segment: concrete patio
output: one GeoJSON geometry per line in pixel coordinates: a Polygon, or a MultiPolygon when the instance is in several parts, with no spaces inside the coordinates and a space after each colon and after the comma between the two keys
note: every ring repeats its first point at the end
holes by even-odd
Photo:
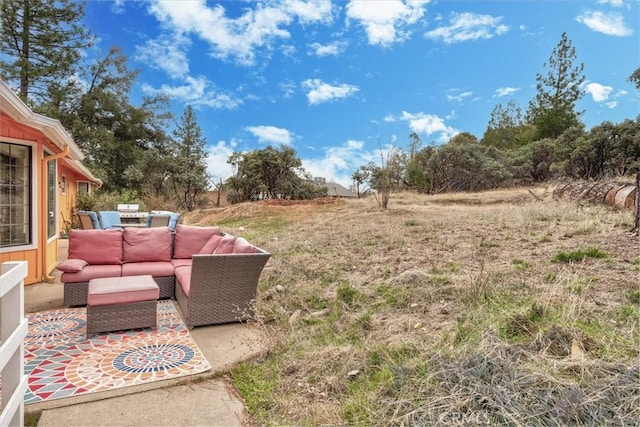
{"type": "MultiPolygon", "coordinates": [[[[237,363],[260,355],[268,348],[262,330],[245,324],[227,324],[213,326],[195,327],[190,333],[212,367],[209,372],[184,378],[161,381],[144,385],[25,405],[25,412],[43,411],[37,426],[116,426],[241,426],[247,423],[245,408],[243,403],[228,385],[223,374],[237,363]]],[[[50,282],[25,286],[25,312],[33,312],[59,308],[63,307],[63,286],[60,280],[60,273],[56,270],[50,282]]],[[[67,240],[59,240],[59,261],[67,258],[67,240]]]]}

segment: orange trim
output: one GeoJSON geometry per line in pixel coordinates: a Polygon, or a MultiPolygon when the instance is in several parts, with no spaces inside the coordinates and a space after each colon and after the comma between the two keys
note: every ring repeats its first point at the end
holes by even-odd
{"type": "MultiPolygon", "coordinates": [[[[40,203],[39,222],[39,245],[38,243],[40,257],[39,264],[41,270],[38,275],[45,280],[51,280],[54,278],[48,275],[47,266],[48,265],[47,258],[48,252],[47,247],[48,235],[47,231],[48,227],[48,213],[47,206],[48,182],[47,165],[49,161],[54,160],[68,156],[70,148],[67,144],[61,152],[48,156],[43,156],[41,163],[41,177],[39,180],[40,189],[39,190],[40,203]]],[[[54,184],[56,185],[56,196],[57,194],[57,180],[54,184]]],[[[56,233],[55,239],[59,238],[56,233]]]]}

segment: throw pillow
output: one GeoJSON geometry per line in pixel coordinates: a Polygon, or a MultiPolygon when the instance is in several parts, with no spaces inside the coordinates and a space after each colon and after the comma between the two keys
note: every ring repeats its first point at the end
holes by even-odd
{"type": "Polygon", "coordinates": [[[61,263],[56,266],[57,269],[63,272],[77,272],[81,271],[84,267],[88,265],[88,262],[82,259],[67,259],[61,263]]]}
{"type": "Polygon", "coordinates": [[[238,237],[235,242],[234,245],[233,249],[233,253],[256,253],[256,250],[254,246],[250,244],[247,240],[241,237],[238,237]]]}
{"type": "Polygon", "coordinates": [[[219,244],[223,237],[219,235],[213,235],[202,248],[199,253],[200,254],[213,254],[215,249],[217,248],[219,244]]]}
{"type": "Polygon", "coordinates": [[[224,235],[216,248],[213,253],[216,254],[229,254],[233,253],[233,249],[236,237],[231,235],[224,235]]]}

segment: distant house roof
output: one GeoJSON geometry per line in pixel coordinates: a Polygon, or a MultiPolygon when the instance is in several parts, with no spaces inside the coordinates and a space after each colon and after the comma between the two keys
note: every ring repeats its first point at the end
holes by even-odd
{"type": "Polygon", "coordinates": [[[328,196],[339,197],[356,198],[357,194],[354,192],[337,183],[333,182],[326,182],[318,185],[327,187],[327,192],[328,196]]]}

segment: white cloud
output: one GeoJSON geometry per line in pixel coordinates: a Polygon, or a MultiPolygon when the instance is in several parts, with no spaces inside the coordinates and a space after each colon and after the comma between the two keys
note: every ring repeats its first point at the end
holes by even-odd
{"type": "Polygon", "coordinates": [[[309,54],[313,54],[319,57],[330,56],[337,56],[343,53],[347,46],[347,43],[343,41],[334,41],[330,43],[323,45],[319,43],[313,43],[309,46],[313,51],[309,54]]]}
{"type": "Polygon", "coordinates": [[[435,115],[422,113],[411,113],[403,111],[399,119],[408,122],[410,129],[414,132],[428,135],[438,134],[439,136],[438,140],[444,143],[460,132],[456,129],[446,125],[444,121],[441,117],[435,115]]]}
{"type": "Polygon", "coordinates": [[[617,101],[611,101],[609,102],[605,102],[605,104],[608,108],[612,109],[616,107],[617,107],[618,103],[617,101]]]}
{"type": "Polygon", "coordinates": [[[159,88],[155,88],[145,83],[142,86],[142,90],[148,94],[156,94],[160,93],[178,101],[195,106],[205,106],[217,109],[233,109],[242,104],[242,100],[232,95],[218,91],[205,77],[185,77],[185,85],[179,85],[175,86],[164,84],[159,88]]]}
{"type": "Polygon", "coordinates": [[[228,158],[232,155],[235,150],[236,144],[234,141],[228,143],[220,139],[217,144],[208,146],[208,156],[206,159],[208,173],[210,174],[214,182],[218,182],[221,178],[223,181],[232,176],[233,172],[232,166],[227,163],[228,158]]]}
{"type": "Polygon", "coordinates": [[[289,14],[296,17],[302,24],[315,23],[321,23],[328,24],[332,22],[332,5],[330,1],[324,0],[284,0],[280,6],[289,14]]]}
{"type": "Polygon", "coordinates": [[[509,26],[500,23],[504,18],[470,13],[453,13],[449,26],[443,26],[431,31],[425,33],[425,37],[436,40],[440,39],[447,44],[451,44],[470,40],[487,39],[504,34],[509,31],[509,26]]]}
{"type": "Polygon", "coordinates": [[[245,9],[242,15],[234,19],[227,17],[225,8],[220,4],[209,6],[205,0],[177,1],[153,0],[149,7],[150,12],[159,20],[170,33],[193,34],[211,45],[211,56],[223,60],[231,59],[241,65],[254,65],[257,50],[268,51],[273,49],[273,44],[278,40],[290,38],[290,33],[285,28],[296,19],[303,24],[318,22],[326,23],[331,21],[332,15],[331,3],[323,0],[289,0],[267,5],[257,2],[253,8],[245,9]]]}
{"type": "Polygon", "coordinates": [[[284,82],[283,82],[278,85],[282,92],[282,96],[286,99],[288,99],[292,97],[295,92],[297,88],[297,86],[295,82],[291,81],[286,81],[284,82]]]}
{"type": "Polygon", "coordinates": [[[454,13],[449,21],[449,25],[444,27],[440,27],[425,33],[425,37],[436,40],[440,39],[447,44],[457,43],[470,40],[487,39],[504,34],[509,31],[509,26],[500,23],[503,16],[480,15],[472,13],[454,13]]]}
{"type": "Polygon", "coordinates": [[[502,87],[497,89],[495,93],[495,97],[500,97],[507,96],[514,93],[519,91],[520,89],[521,88],[506,87],[502,87]]]}
{"type": "Polygon", "coordinates": [[[621,7],[624,5],[624,1],[622,0],[598,0],[597,4],[608,4],[614,7],[621,7]]]}
{"type": "Polygon", "coordinates": [[[612,86],[605,86],[594,82],[592,82],[585,85],[586,92],[590,94],[595,102],[601,102],[606,101],[613,90],[612,86]]]}
{"type": "Polygon", "coordinates": [[[111,7],[111,11],[116,14],[123,14],[125,11],[125,0],[114,0],[112,3],[111,7]]]}
{"type": "Polygon", "coordinates": [[[632,35],[633,31],[626,26],[623,15],[617,12],[612,12],[608,13],[600,11],[587,11],[576,18],[577,21],[584,24],[593,31],[600,32],[607,35],[624,37],[632,35]]]}
{"type": "Polygon", "coordinates": [[[276,143],[286,145],[291,145],[292,140],[293,136],[287,129],[270,126],[266,126],[263,125],[259,126],[249,126],[244,129],[251,133],[258,138],[258,142],[263,143],[276,143]]]}
{"type": "Polygon", "coordinates": [[[165,71],[170,77],[175,78],[185,77],[189,72],[189,61],[185,52],[191,44],[189,39],[179,34],[169,36],[162,36],[154,40],[148,40],[144,45],[136,46],[136,51],[134,59],[148,66],[165,71]]]}
{"type": "Polygon", "coordinates": [[[363,150],[364,144],[362,141],[354,140],[348,140],[342,146],[332,147],[328,147],[323,150],[323,157],[315,158],[305,158],[301,159],[303,168],[309,172],[315,177],[323,177],[330,181],[336,182],[347,188],[352,184],[351,174],[362,166],[378,159],[375,153],[368,152],[363,150]]]}
{"type": "Polygon", "coordinates": [[[302,82],[302,87],[309,89],[307,96],[309,104],[313,105],[331,101],[336,99],[349,97],[359,91],[358,87],[353,85],[341,84],[336,86],[324,82],[319,79],[308,79],[302,82]]]}
{"type": "Polygon", "coordinates": [[[419,21],[425,13],[425,7],[429,0],[389,0],[385,1],[373,0],[368,1],[362,0],[352,0],[346,5],[347,25],[351,19],[356,21],[365,29],[369,44],[374,45],[387,46],[407,40],[410,36],[409,27],[419,21]]]}
{"type": "Polygon", "coordinates": [[[473,95],[473,91],[468,91],[460,93],[457,93],[457,90],[453,90],[451,91],[446,96],[447,100],[451,102],[463,102],[465,98],[471,97],[473,95]]]}

